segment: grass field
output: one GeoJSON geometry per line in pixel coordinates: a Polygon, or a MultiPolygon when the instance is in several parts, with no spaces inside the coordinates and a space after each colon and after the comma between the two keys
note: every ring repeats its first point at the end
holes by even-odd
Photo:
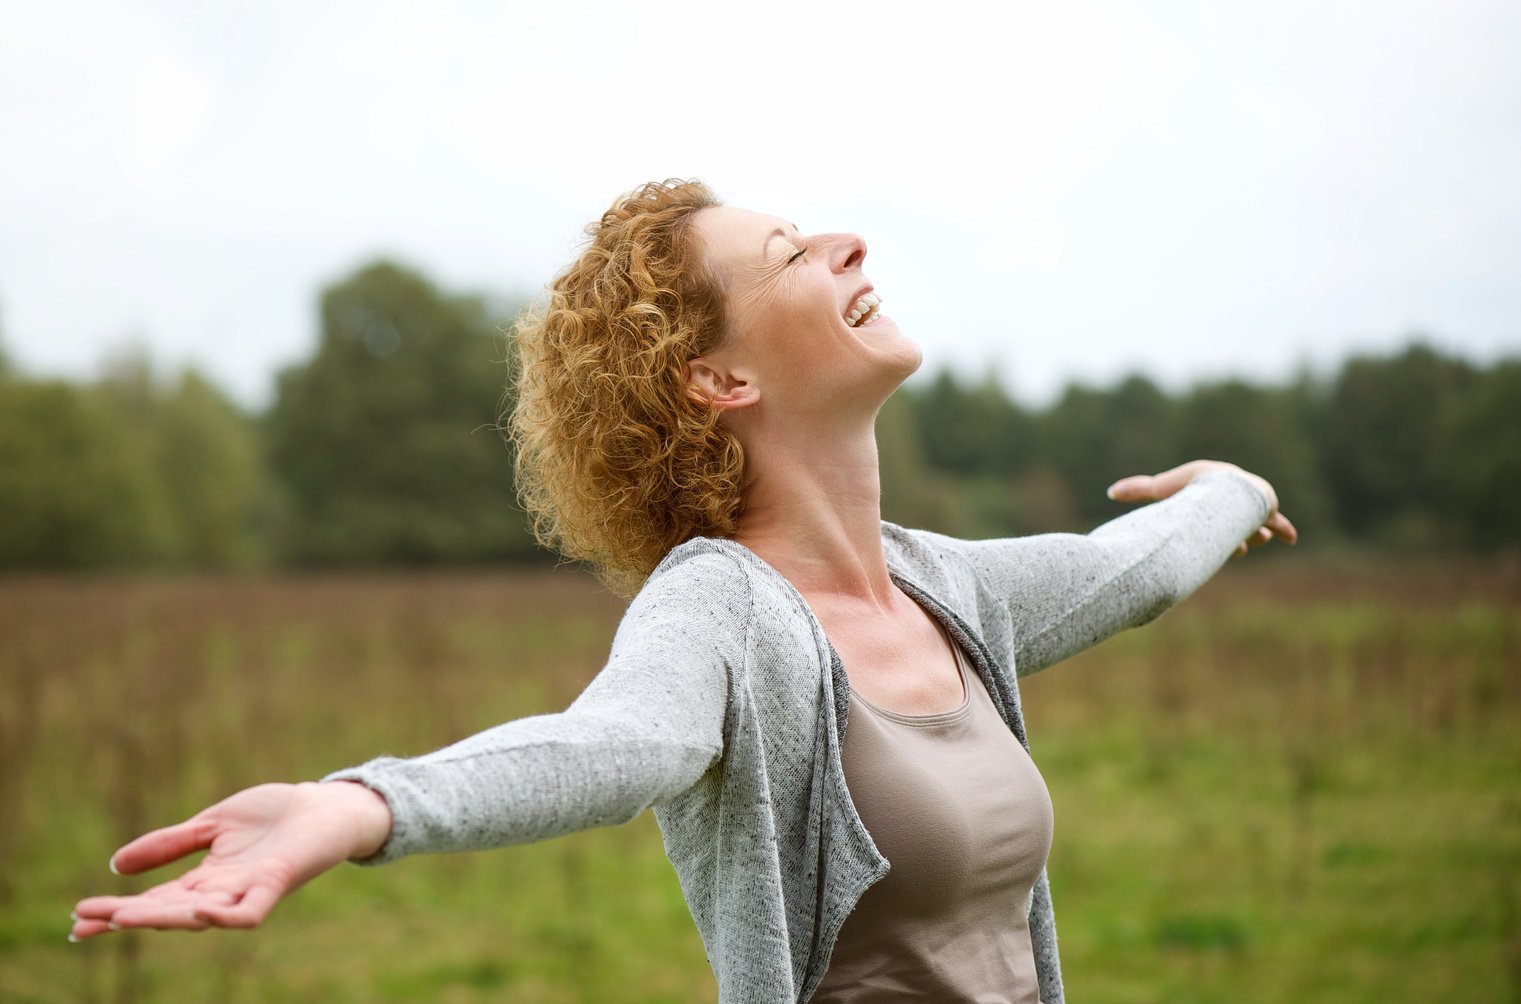
{"type": "MultiPolygon", "coordinates": [[[[563,707],[601,663],[621,606],[574,572],[287,578],[11,578],[0,587],[0,1002],[313,1001],[711,1001],[713,984],[651,819],[518,849],[337,870],[285,902],[258,932],[126,935],[67,945],[68,909],[80,895],[142,888],[147,881],[110,876],[105,859],[121,841],[259,780],[311,778],[379,753],[418,753],[504,719],[563,707]]],[[[1058,825],[1051,866],[1069,999],[1080,1004],[1148,1002],[1521,1002],[1521,568],[1514,564],[1333,566],[1251,558],[1161,620],[1023,683],[1032,743],[1053,795],[1058,825]]]]}

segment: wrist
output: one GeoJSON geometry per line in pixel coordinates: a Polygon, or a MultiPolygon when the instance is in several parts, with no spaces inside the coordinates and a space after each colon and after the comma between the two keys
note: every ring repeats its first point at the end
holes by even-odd
{"type": "Polygon", "coordinates": [[[1226,473],[1234,475],[1250,484],[1263,498],[1268,507],[1269,514],[1276,511],[1278,504],[1276,492],[1266,479],[1233,463],[1222,461],[1205,460],[1207,461],[1196,461],[1200,466],[1194,476],[1196,478],[1215,473],[1226,473]]]}
{"type": "Polygon", "coordinates": [[[1234,465],[1230,465],[1231,471],[1239,477],[1248,482],[1262,497],[1267,505],[1269,516],[1279,507],[1276,492],[1268,481],[1259,475],[1234,465]]]}
{"type": "Polygon", "coordinates": [[[325,800],[340,810],[350,830],[351,838],[346,856],[350,860],[360,860],[374,856],[383,847],[390,835],[393,822],[389,804],[380,793],[358,781],[334,780],[319,783],[325,800]]]}

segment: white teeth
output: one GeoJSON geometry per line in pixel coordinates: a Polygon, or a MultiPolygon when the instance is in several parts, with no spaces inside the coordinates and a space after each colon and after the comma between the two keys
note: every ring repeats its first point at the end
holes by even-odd
{"type": "Polygon", "coordinates": [[[874,293],[869,292],[858,298],[846,316],[847,322],[852,327],[860,326],[863,320],[875,316],[875,309],[881,302],[881,298],[874,293]]]}

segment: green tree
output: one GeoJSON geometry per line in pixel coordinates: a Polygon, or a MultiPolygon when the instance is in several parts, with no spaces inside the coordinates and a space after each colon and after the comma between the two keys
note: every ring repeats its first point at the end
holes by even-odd
{"type": "Polygon", "coordinates": [[[1455,530],[1463,530],[1469,544],[1484,548],[1521,545],[1521,522],[1517,518],[1517,499],[1521,499],[1521,358],[1500,361],[1479,376],[1473,389],[1458,408],[1451,444],[1438,471],[1454,501],[1447,515],[1455,530]]]}
{"type": "Polygon", "coordinates": [[[1467,447],[1455,438],[1460,417],[1479,381],[1473,366],[1417,343],[1393,358],[1355,357],[1343,365],[1326,405],[1321,474],[1329,486],[1339,520],[1352,536],[1398,546],[1437,546],[1458,542],[1463,532],[1454,521],[1463,510],[1454,485],[1444,477],[1449,451],[1467,447]]]}
{"type": "Polygon", "coordinates": [[[214,385],[194,370],[184,372],[174,389],[162,396],[157,418],[156,467],[167,494],[176,527],[176,559],[201,567],[246,567],[266,560],[264,535],[268,530],[271,488],[256,427],[214,385]]]}
{"type": "Polygon", "coordinates": [[[307,563],[379,563],[475,562],[524,556],[534,549],[515,504],[509,454],[496,428],[503,408],[504,344],[496,324],[505,314],[477,297],[447,296],[418,273],[393,263],[378,261],[326,290],[322,295],[320,344],[313,360],[280,375],[277,401],[268,417],[270,461],[286,495],[285,550],[294,560],[307,563]]]}
{"type": "Polygon", "coordinates": [[[131,429],[116,421],[109,407],[94,393],[62,382],[0,381],[0,513],[0,568],[80,568],[149,562],[160,558],[167,528],[162,496],[149,458],[131,429]]]}
{"type": "Polygon", "coordinates": [[[918,403],[910,393],[900,390],[884,404],[876,423],[882,490],[882,512],[885,519],[904,525],[954,533],[959,530],[954,489],[948,478],[932,471],[925,462],[922,452],[916,415],[918,403]]]}
{"type": "Polygon", "coordinates": [[[935,528],[967,537],[1001,536],[1052,529],[1071,530],[1079,521],[1070,504],[1070,493],[1059,475],[1039,462],[1037,419],[1006,394],[991,372],[977,385],[965,386],[944,369],[928,385],[908,391],[915,403],[916,423],[931,477],[944,500],[940,506],[944,521],[935,528]]]}
{"type": "Polygon", "coordinates": [[[976,386],[964,387],[949,370],[943,370],[923,389],[914,394],[918,429],[926,460],[935,469],[957,475],[998,474],[1010,475],[1028,466],[1034,455],[1034,426],[1030,416],[1006,395],[991,372],[976,386]]]}
{"type": "Polygon", "coordinates": [[[245,567],[264,560],[271,486],[262,461],[262,448],[256,426],[204,377],[190,369],[168,384],[159,379],[146,352],[132,347],[109,358],[93,393],[118,426],[130,436],[131,448],[153,474],[153,509],[162,515],[143,527],[145,547],[158,562],[199,567],[245,567]]]}
{"type": "Polygon", "coordinates": [[[1317,457],[1309,434],[1301,420],[1307,388],[1303,384],[1286,388],[1262,388],[1234,380],[1196,385],[1179,403],[1178,457],[1226,460],[1263,476],[1274,486],[1285,510],[1301,531],[1311,536],[1331,530],[1332,517],[1329,498],[1317,468],[1317,457]]]}
{"type": "Polygon", "coordinates": [[[1150,379],[1132,374],[1110,391],[1092,389],[1076,384],[1070,385],[1056,404],[1039,418],[1037,436],[1043,465],[1066,482],[1078,518],[1086,526],[1112,518],[1120,509],[1104,495],[1105,488],[1118,478],[1138,473],[1152,473],[1175,465],[1183,460],[1177,441],[1175,404],[1150,379]]]}

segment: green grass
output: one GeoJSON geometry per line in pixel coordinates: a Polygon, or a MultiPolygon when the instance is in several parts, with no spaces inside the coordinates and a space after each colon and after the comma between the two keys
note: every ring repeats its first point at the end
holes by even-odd
{"type": "MultiPolygon", "coordinates": [[[[67,945],[68,909],[80,895],[144,888],[148,880],[110,876],[104,861],[119,842],[259,780],[309,778],[380,753],[416,754],[505,719],[562,707],[598,668],[620,606],[573,572],[257,579],[36,578],[0,580],[0,1001],[711,1001],[714,985],[651,819],[522,848],[337,870],[288,899],[258,932],[138,933],[67,945]]],[[[1069,999],[1084,1002],[1521,1001],[1521,587],[1515,569],[1500,565],[1351,568],[1246,562],[1162,620],[1022,683],[1034,750],[1053,794],[1058,826],[1050,865],[1069,999]]]]}

